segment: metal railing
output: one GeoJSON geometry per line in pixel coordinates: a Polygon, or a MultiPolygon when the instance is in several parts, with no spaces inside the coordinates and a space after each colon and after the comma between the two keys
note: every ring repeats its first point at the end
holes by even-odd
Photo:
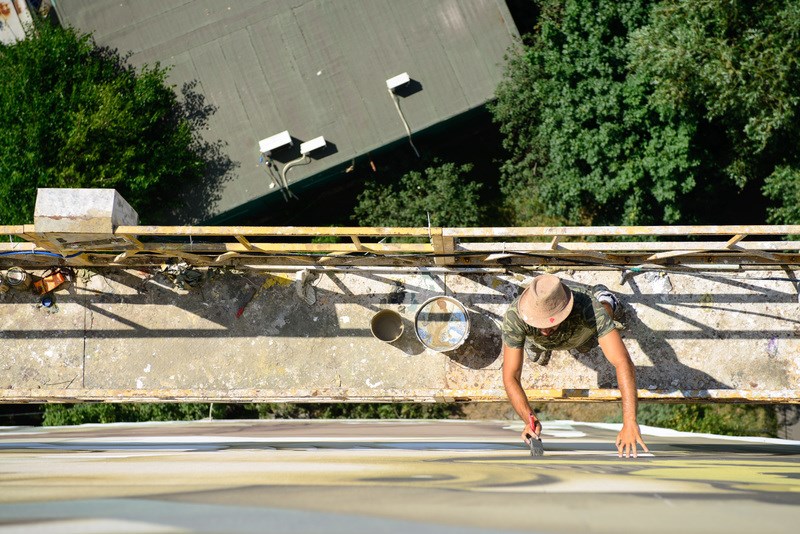
{"type": "Polygon", "coordinates": [[[304,268],[312,266],[455,267],[507,267],[522,266],[585,269],[668,267],[716,269],[752,269],[800,264],[800,225],[573,227],[507,227],[473,228],[410,227],[123,226],[117,227],[113,234],[61,234],[37,232],[34,225],[0,226],[0,236],[7,235],[9,240],[0,244],[0,265],[140,268],[178,260],[199,267],[241,267],[278,266],[304,268]]]}

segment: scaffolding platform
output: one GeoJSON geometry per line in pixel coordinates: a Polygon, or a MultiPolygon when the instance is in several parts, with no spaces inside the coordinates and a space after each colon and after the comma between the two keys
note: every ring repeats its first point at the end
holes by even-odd
{"type": "MultiPolygon", "coordinates": [[[[321,402],[359,401],[390,402],[504,401],[500,326],[505,309],[537,271],[513,272],[505,269],[436,267],[316,267],[305,268],[203,269],[203,281],[195,288],[180,290],[160,268],[76,268],[73,282],[54,292],[54,306],[46,307],[31,292],[10,290],[0,296],[0,403],[104,401],[321,402]],[[415,336],[414,318],[422,302],[439,294],[454,297],[467,307],[471,328],[466,342],[455,350],[440,353],[427,348],[415,336]],[[369,329],[373,315],[384,308],[398,312],[404,321],[403,335],[392,344],[377,339],[369,329]]],[[[618,294],[629,310],[623,337],[635,364],[640,400],[670,402],[691,401],[797,403],[800,398],[800,310],[795,272],[783,269],[722,272],[672,272],[668,268],[638,272],[604,269],[556,270],[558,276],[582,285],[604,284],[618,294]]],[[[522,381],[531,400],[612,401],[619,399],[614,370],[597,347],[588,354],[555,351],[547,367],[526,361],[522,381]]]]}

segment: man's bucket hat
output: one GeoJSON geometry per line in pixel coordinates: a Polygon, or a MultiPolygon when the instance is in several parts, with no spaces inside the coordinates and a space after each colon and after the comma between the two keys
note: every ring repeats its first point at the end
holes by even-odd
{"type": "Polygon", "coordinates": [[[573,307],[574,300],[571,290],[556,276],[549,274],[536,276],[522,294],[518,302],[517,311],[525,323],[540,329],[550,328],[556,326],[568,317],[573,307]]]}

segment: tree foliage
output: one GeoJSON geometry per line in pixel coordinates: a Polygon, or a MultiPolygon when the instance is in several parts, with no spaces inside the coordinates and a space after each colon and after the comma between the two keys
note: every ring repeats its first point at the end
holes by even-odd
{"type": "Polygon", "coordinates": [[[49,404],[45,406],[43,426],[60,426],[97,423],[165,421],[187,421],[204,419],[210,417],[214,419],[412,419],[439,419],[456,417],[462,414],[460,405],[453,403],[422,404],[418,403],[283,403],[240,404],[175,403],[85,403],[81,404],[49,404]]]}
{"type": "Polygon", "coordinates": [[[462,412],[460,405],[453,403],[437,403],[433,404],[413,403],[307,403],[287,404],[267,403],[255,405],[260,419],[413,419],[442,419],[458,417],[462,412]]]}
{"type": "Polygon", "coordinates": [[[778,203],[769,208],[770,222],[799,223],[800,179],[800,4],[793,0],[664,0],[655,7],[650,24],[634,32],[630,44],[632,68],[649,82],[652,89],[651,100],[655,105],[677,109],[687,120],[698,124],[704,135],[695,142],[705,147],[704,156],[712,168],[740,187],[753,184],[778,203]]]}
{"type": "MultiPolygon", "coordinates": [[[[196,420],[208,417],[210,413],[209,404],[194,403],[86,403],[73,405],[65,404],[50,404],[46,406],[43,422],[43,426],[59,426],[94,423],[161,421],[179,421],[196,420]]],[[[215,405],[217,411],[216,418],[222,414],[218,411],[225,405],[215,405]]]]}
{"type": "Polygon", "coordinates": [[[353,218],[362,226],[427,226],[430,214],[430,224],[434,226],[480,226],[485,211],[479,193],[483,184],[468,179],[472,168],[471,164],[458,165],[451,163],[439,164],[435,162],[422,172],[411,171],[402,176],[396,184],[387,184],[374,179],[367,182],[364,190],[359,196],[353,218]]]}
{"type": "Polygon", "coordinates": [[[800,93],[797,72],[799,19],[797,2],[756,2],[712,0],[660,1],[542,0],[540,20],[535,32],[512,52],[492,110],[510,156],[503,166],[503,188],[519,225],[540,222],[578,224],[746,223],[763,222],[764,193],[779,201],[788,194],[793,199],[772,207],[772,221],[788,222],[797,215],[798,100],[800,93]]]}
{"type": "Polygon", "coordinates": [[[519,48],[511,57],[504,82],[499,87],[493,111],[503,133],[511,157],[503,166],[504,190],[513,199],[534,197],[539,204],[531,213],[542,213],[568,224],[631,224],[651,222],[675,222],[681,218],[680,199],[693,189],[699,164],[690,142],[695,132],[666,109],[656,109],[648,104],[648,87],[642,79],[629,73],[627,44],[630,33],[647,22],[649,2],[641,0],[613,2],[586,0],[554,1],[543,1],[539,26],[527,45],[519,48]]]}
{"type": "Polygon", "coordinates": [[[140,206],[162,207],[165,200],[178,185],[194,183],[203,176],[206,166],[201,144],[173,89],[166,84],[167,71],[158,65],[145,67],[138,73],[115,51],[98,47],[90,36],[42,22],[37,24],[28,38],[10,46],[0,45],[0,158],[0,221],[4,224],[31,223],[37,187],[91,187],[116,188],[135,208],[140,206]]]}
{"type": "Polygon", "coordinates": [[[654,404],[646,403],[639,406],[639,424],[675,429],[679,431],[707,433],[723,435],[755,436],[777,437],[778,423],[775,406],[718,404],[654,404]]]}

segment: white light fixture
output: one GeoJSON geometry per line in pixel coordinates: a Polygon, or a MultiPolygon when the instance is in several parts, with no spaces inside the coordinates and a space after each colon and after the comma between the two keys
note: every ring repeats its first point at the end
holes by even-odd
{"type": "Polygon", "coordinates": [[[300,144],[300,153],[304,156],[315,150],[326,147],[326,142],[323,136],[320,136],[300,144]]]}
{"type": "Polygon", "coordinates": [[[274,150],[286,147],[291,147],[293,144],[291,137],[288,131],[284,131],[259,141],[259,148],[261,153],[268,155],[274,150]]]}
{"type": "Polygon", "coordinates": [[[403,72],[403,73],[386,80],[386,84],[389,90],[392,91],[399,87],[409,83],[410,82],[410,78],[407,72],[403,72]]]}

